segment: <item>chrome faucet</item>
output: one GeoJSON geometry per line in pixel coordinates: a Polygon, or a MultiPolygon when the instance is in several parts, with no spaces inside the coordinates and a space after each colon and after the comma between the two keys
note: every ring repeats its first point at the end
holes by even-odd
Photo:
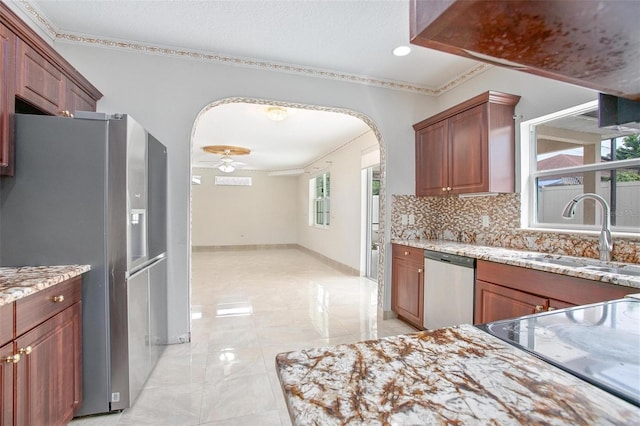
{"type": "Polygon", "coordinates": [[[599,239],[599,250],[600,260],[605,261],[611,261],[613,245],[610,229],[611,228],[610,217],[611,213],[609,204],[602,196],[592,193],[583,193],[573,198],[565,207],[562,213],[562,218],[569,219],[575,216],[575,209],[577,204],[584,199],[592,199],[599,202],[602,210],[602,226],[599,239]]]}

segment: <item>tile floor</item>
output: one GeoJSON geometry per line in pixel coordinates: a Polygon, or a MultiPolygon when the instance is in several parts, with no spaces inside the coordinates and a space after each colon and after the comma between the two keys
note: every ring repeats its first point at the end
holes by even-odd
{"type": "Polygon", "coordinates": [[[274,357],[277,353],[304,348],[343,343],[416,331],[409,326],[395,319],[381,321],[377,314],[377,284],[367,279],[343,274],[306,253],[295,249],[267,249],[257,250],[192,253],[192,342],[187,344],[168,346],[134,406],[121,413],[81,418],[71,422],[72,426],[150,425],[291,425],[275,369],[274,357]]]}

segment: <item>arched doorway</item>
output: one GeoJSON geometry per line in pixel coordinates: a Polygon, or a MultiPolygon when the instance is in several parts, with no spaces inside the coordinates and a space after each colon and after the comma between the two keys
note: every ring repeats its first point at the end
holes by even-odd
{"type": "MultiPolygon", "coordinates": [[[[379,188],[380,219],[379,228],[379,246],[377,282],[378,286],[378,305],[381,309],[384,296],[385,228],[385,202],[386,152],[381,133],[373,121],[367,116],[359,112],[340,108],[310,105],[272,100],[239,97],[237,98],[228,98],[212,102],[203,108],[197,116],[192,129],[191,143],[192,149],[191,166],[194,162],[194,138],[198,128],[206,119],[208,113],[218,107],[231,104],[249,104],[264,108],[275,107],[308,111],[327,112],[341,114],[358,119],[370,129],[378,143],[380,155],[379,188]]],[[[190,228],[189,239],[190,248],[193,242],[192,228],[190,228]]],[[[192,197],[191,195],[190,216],[193,222],[192,197]]],[[[191,261],[188,269],[191,271],[191,261]]],[[[193,194],[193,187],[189,194],[193,194]]]]}

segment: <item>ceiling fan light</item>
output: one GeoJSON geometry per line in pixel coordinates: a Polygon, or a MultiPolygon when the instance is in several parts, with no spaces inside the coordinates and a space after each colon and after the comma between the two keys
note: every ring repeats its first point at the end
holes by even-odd
{"type": "Polygon", "coordinates": [[[288,117],[288,112],[285,108],[277,106],[272,106],[267,108],[266,113],[269,119],[273,121],[281,121],[288,117]]]}
{"type": "Polygon", "coordinates": [[[227,163],[221,165],[217,168],[221,171],[225,173],[230,173],[234,171],[235,169],[231,164],[227,163]]]}

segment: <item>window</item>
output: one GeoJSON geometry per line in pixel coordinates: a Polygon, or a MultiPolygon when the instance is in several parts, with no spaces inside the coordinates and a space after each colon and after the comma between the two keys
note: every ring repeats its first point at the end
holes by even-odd
{"type": "Polygon", "coordinates": [[[569,110],[524,123],[522,128],[523,154],[522,194],[523,204],[523,226],[580,230],[595,230],[601,227],[602,213],[600,207],[592,200],[587,199],[578,204],[575,217],[566,220],[561,216],[565,205],[575,196],[582,193],[596,193],[607,200],[611,208],[611,220],[612,230],[637,233],[640,228],[640,129],[621,127],[614,128],[598,128],[597,103],[593,102],[569,110]]]}
{"type": "Polygon", "coordinates": [[[310,225],[324,227],[328,227],[330,223],[330,173],[325,173],[314,178],[310,179],[310,225]]]}

